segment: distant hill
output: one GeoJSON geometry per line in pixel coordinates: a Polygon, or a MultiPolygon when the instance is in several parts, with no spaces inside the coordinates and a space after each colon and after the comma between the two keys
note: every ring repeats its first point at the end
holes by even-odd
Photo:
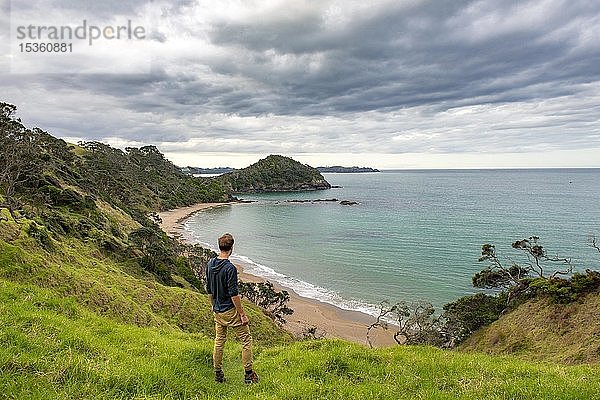
{"type": "Polygon", "coordinates": [[[225,174],[215,179],[222,183],[227,189],[234,193],[268,192],[287,191],[302,191],[328,189],[332,187],[324,178],[319,171],[314,168],[296,161],[290,158],[279,155],[271,155],[246,168],[225,174]]]}
{"type": "Polygon", "coordinates": [[[324,173],[352,173],[375,172],[381,172],[377,169],[366,167],[359,167],[355,166],[351,167],[335,166],[331,166],[325,167],[321,166],[316,168],[319,172],[324,173]]]}
{"type": "Polygon", "coordinates": [[[187,166],[179,169],[184,173],[191,175],[202,174],[222,174],[234,171],[236,169],[229,167],[204,168],[187,166]]]}

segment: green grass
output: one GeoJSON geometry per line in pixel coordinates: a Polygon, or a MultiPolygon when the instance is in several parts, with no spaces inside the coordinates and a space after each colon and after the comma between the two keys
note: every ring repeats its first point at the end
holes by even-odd
{"type": "Polygon", "coordinates": [[[339,340],[301,342],[270,348],[258,345],[255,368],[261,376],[260,384],[248,387],[243,384],[239,345],[231,342],[226,349],[224,368],[228,381],[222,385],[214,383],[211,364],[212,340],[203,334],[186,332],[170,327],[138,327],[92,313],[72,299],[59,297],[51,290],[0,280],[0,396],[18,399],[131,398],[178,399],[194,398],[269,399],[394,399],[410,398],[435,399],[533,399],[540,398],[589,399],[600,398],[600,371],[597,367],[560,365],[528,362],[514,358],[452,352],[426,347],[402,347],[374,350],[339,340]]]}
{"type": "Polygon", "coordinates": [[[600,324],[597,319],[600,314],[600,293],[591,293],[578,301],[568,304],[556,304],[547,299],[540,299],[526,302],[490,325],[481,329],[473,334],[460,348],[465,351],[478,351],[493,354],[517,354],[522,358],[533,360],[543,360],[571,364],[598,364],[600,360],[600,324]]]}
{"type": "Polygon", "coordinates": [[[0,348],[0,392],[11,398],[130,398],[140,396],[145,397],[156,394],[183,398],[212,390],[204,377],[210,375],[212,368],[210,364],[210,341],[203,334],[193,334],[167,328],[143,328],[119,323],[107,318],[100,317],[84,309],[71,299],[61,299],[48,290],[2,281],[0,285],[1,313],[0,348]],[[204,384],[196,385],[193,380],[204,384]]]}

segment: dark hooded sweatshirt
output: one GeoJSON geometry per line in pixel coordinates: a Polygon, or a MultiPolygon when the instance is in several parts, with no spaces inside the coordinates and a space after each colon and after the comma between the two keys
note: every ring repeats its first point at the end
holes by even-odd
{"type": "Polygon", "coordinates": [[[219,313],[227,311],[235,307],[231,299],[232,296],[238,295],[238,282],[237,271],[234,265],[227,259],[212,258],[207,264],[206,273],[206,292],[213,295],[214,303],[213,311],[219,313]]]}

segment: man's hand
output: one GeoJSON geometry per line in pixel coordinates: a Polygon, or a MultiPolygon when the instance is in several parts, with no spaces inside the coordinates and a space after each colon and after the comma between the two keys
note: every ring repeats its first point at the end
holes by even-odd
{"type": "Polygon", "coordinates": [[[241,304],[241,300],[239,295],[235,295],[237,296],[232,296],[231,299],[241,318],[241,321],[243,325],[247,325],[249,321],[248,317],[245,313],[241,304]]]}

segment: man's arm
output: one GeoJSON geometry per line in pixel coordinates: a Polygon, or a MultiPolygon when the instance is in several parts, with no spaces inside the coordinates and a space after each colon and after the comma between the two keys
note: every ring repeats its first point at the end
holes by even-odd
{"type": "Polygon", "coordinates": [[[210,279],[209,272],[210,268],[209,267],[212,262],[212,258],[207,264],[205,270],[205,278],[206,276],[205,282],[205,286],[206,292],[208,295],[209,301],[211,305],[211,310],[215,311],[214,310],[214,304],[215,300],[213,295],[212,293],[212,289],[210,283],[210,279]]]}
{"type": "Polygon", "coordinates": [[[241,320],[244,325],[247,325],[249,321],[248,317],[245,313],[241,303],[241,299],[239,295],[236,295],[231,297],[233,303],[238,313],[241,317],[241,320]]]}
{"type": "Polygon", "coordinates": [[[227,280],[229,294],[231,295],[231,299],[238,313],[241,317],[242,322],[245,326],[250,321],[245,313],[241,303],[241,299],[239,295],[238,286],[238,281],[237,270],[235,266],[231,263],[231,267],[228,271],[228,282],[227,280]]]}

